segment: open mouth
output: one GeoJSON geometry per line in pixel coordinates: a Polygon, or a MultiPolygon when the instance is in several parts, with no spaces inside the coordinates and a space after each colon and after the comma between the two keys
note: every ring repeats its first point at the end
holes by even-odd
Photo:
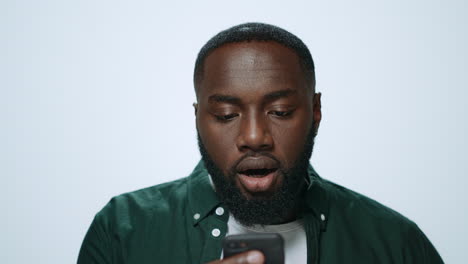
{"type": "Polygon", "coordinates": [[[239,172],[240,174],[245,175],[250,177],[259,178],[263,177],[267,175],[276,171],[278,169],[276,168],[269,169],[265,168],[261,168],[259,169],[249,169],[242,171],[239,172]]]}
{"type": "Polygon", "coordinates": [[[251,193],[266,192],[270,191],[274,189],[277,181],[277,177],[279,166],[279,162],[272,158],[265,156],[259,156],[255,157],[249,157],[242,159],[236,167],[238,178],[239,183],[245,191],[251,193]]]}

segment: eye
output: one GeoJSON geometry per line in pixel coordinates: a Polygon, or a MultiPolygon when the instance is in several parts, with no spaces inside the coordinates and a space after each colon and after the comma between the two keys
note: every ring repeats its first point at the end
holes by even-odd
{"type": "Polygon", "coordinates": [[[284,117],[289,117],[293,112],[294,111],[270,111],[269,114],[271,114],[277,117],[286,118],[284,117]]]}
{"type": "Polygon", "coordinates": [[[235,113],[232,114],[222,115],[215,115],[216,119],[219,121],[225,122],[230,121],[239,115],[235,113]]]}

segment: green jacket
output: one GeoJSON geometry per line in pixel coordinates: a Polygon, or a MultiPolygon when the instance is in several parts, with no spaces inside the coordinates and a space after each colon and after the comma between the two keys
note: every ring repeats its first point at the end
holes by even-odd
{"type": "MultiPolygon", "coordinates": [[[[208,174],[201,161],[189,177],[114,197],[95,217],[86,235],[78,257],[78,264],[125,264],[186,263],[205,263],[219,258],[222,250],[221,241],[227,230],[227,222],[229,215],[225,209],[222,215],[215,214],[215,209],[222,206],[210,184],[208,174]],[[222,233],[213,232],[214,229],[219,229],[222,233]]],[[[347,263],[444,263],[434,247],[416,224],[394,211],[366,197],[323,179],[310,166],[309,171],[311,183],[306,195],[306,207],[303,214],[307,240],[307,253],[308,263],[342,264],[347,263]]]]}

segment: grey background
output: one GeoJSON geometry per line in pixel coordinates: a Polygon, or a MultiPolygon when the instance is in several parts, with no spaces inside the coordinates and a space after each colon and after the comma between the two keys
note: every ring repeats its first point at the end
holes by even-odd
{"type": "Polygon", "coordinates": [[[1,214],[0,257],[2,263],[75,263],[82,239],[94,215],[112,196],[188,175],[199,158],[194,127],[192,75],[194,61],[199,48],[218,31],[242,22],[259,21],[276,24],[298,35],[309,47],[316,62],[318,90],[322,92],[323,118],[312,162],[322,176],[373,198],[414,220],[429,237],[447,263],[464,263],[467,258],[468,217],[466,188],[468,172],[467,144],[467,2],[462,0],[398,1],[200,1],[187,2],[127,1],[53,1],[1,0],[0,5],[0,137],[1,214]]]}

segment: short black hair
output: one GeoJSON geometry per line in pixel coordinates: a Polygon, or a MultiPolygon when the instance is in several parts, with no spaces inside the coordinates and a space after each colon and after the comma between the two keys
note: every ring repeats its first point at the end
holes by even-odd
{"type": "Polygon", "coordinates": [[[199,52],[195,63],[194,76],[194,86],[197,93],[197,86],[202,79],[203,75],[204,62],[207,56],[214,50],[228,43],[234,43],[254,41],[273,41],[283,45],[293,50],[298,55],[301,65],[305,72],[307,78],[308,78],[315,82],[315,68],[313,60],[309,50],[305,44],[295,35],[283,29],[273,25],[262,23],[244,23],[227,29],[219,33],[213,37],[203,46],[199,52]]]}

